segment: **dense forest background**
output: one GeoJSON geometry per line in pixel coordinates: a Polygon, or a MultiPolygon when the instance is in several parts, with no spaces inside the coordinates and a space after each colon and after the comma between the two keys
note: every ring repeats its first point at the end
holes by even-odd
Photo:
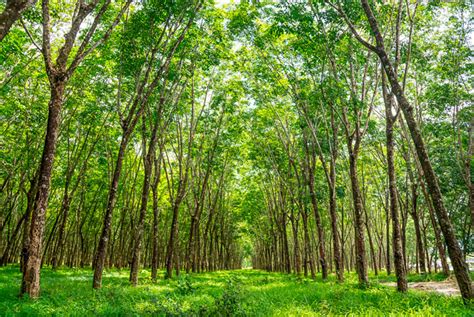
{"type": "Polygon", "coordinates": [[[24,274],[20,292],[39,297],[41,267],[93,267],[93,288],[101,288],[104,268],[129,268],[131,285],[137,285],[140,267],[151,268],[151,279],[170,278],[178,274],[250,267],[325,279],[334,273],[341,283],[345,272],[357,271],[359,285],[368,286],[368,272],[396,274],[398,291],[407,291],[407,272],[454,274],[464,300],[474,298],[468,265],[474,252],[474,132],[472,34],[472,10],[468,1],[242,1],[238,3],[180,0],[155,0],[25,1],[2,2],[0,57],[1,148],[0,187],[0,265],[19,263],[24,274]]]}

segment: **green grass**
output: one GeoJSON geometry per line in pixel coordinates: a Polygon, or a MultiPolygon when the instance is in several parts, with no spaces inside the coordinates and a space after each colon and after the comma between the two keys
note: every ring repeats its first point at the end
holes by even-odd
{"type": "Polygon", "coordinates": [[[393,279],[383,275],[372,279],[371,287],[366,290],[358,289],[355,274],[347,274],[345,284],[337,284],[332,276],[327,282],[315,281],[299,277],[253,270],[225,271],[190,275],[169,281],[160,280],[154,284],[149,278],[149,271],[143,270],[140,274],[140,285],[134,288],[128,284],[128,271],[109,270],[104,276],[102,290],[92,290],[92,272],[87,269],[63,269],[55,272],[48,268],[42,270],[41,283],[41,298],[35,301],[27,298],[17,298],[21,277],[17,266],[0,267],[0,315],[22,315],[27,316],[46,315],[67,316],[120,315],[133,316],[144,315],[169,316],[369,316],[474,316],[473,310],[463,305],[460,297],[449,297],[428,293],[411,291],[407,294],[397,294],[393,288],[381,285],[378,281],[393,279]]]}

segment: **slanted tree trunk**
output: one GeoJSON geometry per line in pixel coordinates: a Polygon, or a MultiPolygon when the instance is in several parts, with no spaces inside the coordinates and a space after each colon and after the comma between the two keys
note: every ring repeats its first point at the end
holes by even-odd
{"type": "Polygon", "coordinates": [[[397,97],[398,104],[401,109],[410,132],[428,189],[447,247],[456,278],[463,298],[466,303],[474,298],[474,292],[471,281],[467,264],[464,259],[463,253],[456,238],[452,224],[444,204],[441,192],[436,175],[431,164],[422,135],[414,115],[414,109],[406,98],[385,48],[383,37],[379,29],[377,21],[367,0],[361,0],[362,6],[368,19],[369,24],[376,41],[376,47],[362,39],[351,23],[350,26],[351,30],[359,41],[365,46],[378,55],[389,80],[393,94],[397,97]]]}
{"type": "Polygon", "coordinates": [[[20,17],[23,12],[24,11],[35,4],[37,0],[6,0],[6,6],[4,10],[0,15],[0,41],[2,41],[9,31],[12,26],[20,17]]]}

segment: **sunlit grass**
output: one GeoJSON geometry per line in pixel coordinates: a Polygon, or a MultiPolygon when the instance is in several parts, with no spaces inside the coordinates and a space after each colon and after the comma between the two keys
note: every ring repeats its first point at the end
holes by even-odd
{"type": "MultiPolygon", "coordinates": [[[[322,282],[319,275],[316,281],[302,277],[252,270],[227,271],[197,274],[165,281],[161,279],[156,282],[151,282],[149,270],[140,271],[140,285],[134,288],[130,286],[128,281],[129,271],[110,270],[104,274],[103,288],[97,291],[92,289],[92,273],[90,269],[60,269],[55,272],[48,268],[42,269],[42,285],[41,298],[35,301],[25,298],[21,299],[17,298],[21,277],[17,266],[0,267],[0,315],[74,315],[81,316],[106,315],[204,316],[349,316],[474,316],[471,309],[463,305],[460,297],[450,297],[410,290],[408,294],[398,294],[395,290],[380,283],[384,281],[393,281],[394,277],[382,273],[377,277],[371,276],[371,287],[365,291],[357,287],[357,278],[355,274],[346,274],[346,281],[342,284],[336,282],[332,275],[327,282],[322,282]]],[[[440,280],[439,275],[421,277],[427,280],[440,280]]],[[[418,277],[410,276],[410,280],[418,280],[418,277]]]]}

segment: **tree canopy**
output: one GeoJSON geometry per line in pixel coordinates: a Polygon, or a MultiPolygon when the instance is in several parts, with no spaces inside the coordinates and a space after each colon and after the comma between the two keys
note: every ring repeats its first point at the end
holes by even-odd
{"type": "Polygon", "coordinates": [[[23,274],[21,292],[34,298],[40,296],[40,267],[93,267],[93,288],[101,289],[104,268],[130,268],[130,283],[136,287],[141,266],[150,268],[152,281],[176,275],[248,267],[325,279],[332,274],[342,283],[346,272],[356,271],[360,287],[370,287],[368,274],[396,274],[398,292],[406,292],[408,272],[453,274],[466,304],[474,297],[469,268],[474,252],[474,182],[473,33],[469,1],[295,1],[132,0],[20,1],[0,3],[0,101],[1,105],[0,232],[0,264],[18,263],[23,274]]]}

